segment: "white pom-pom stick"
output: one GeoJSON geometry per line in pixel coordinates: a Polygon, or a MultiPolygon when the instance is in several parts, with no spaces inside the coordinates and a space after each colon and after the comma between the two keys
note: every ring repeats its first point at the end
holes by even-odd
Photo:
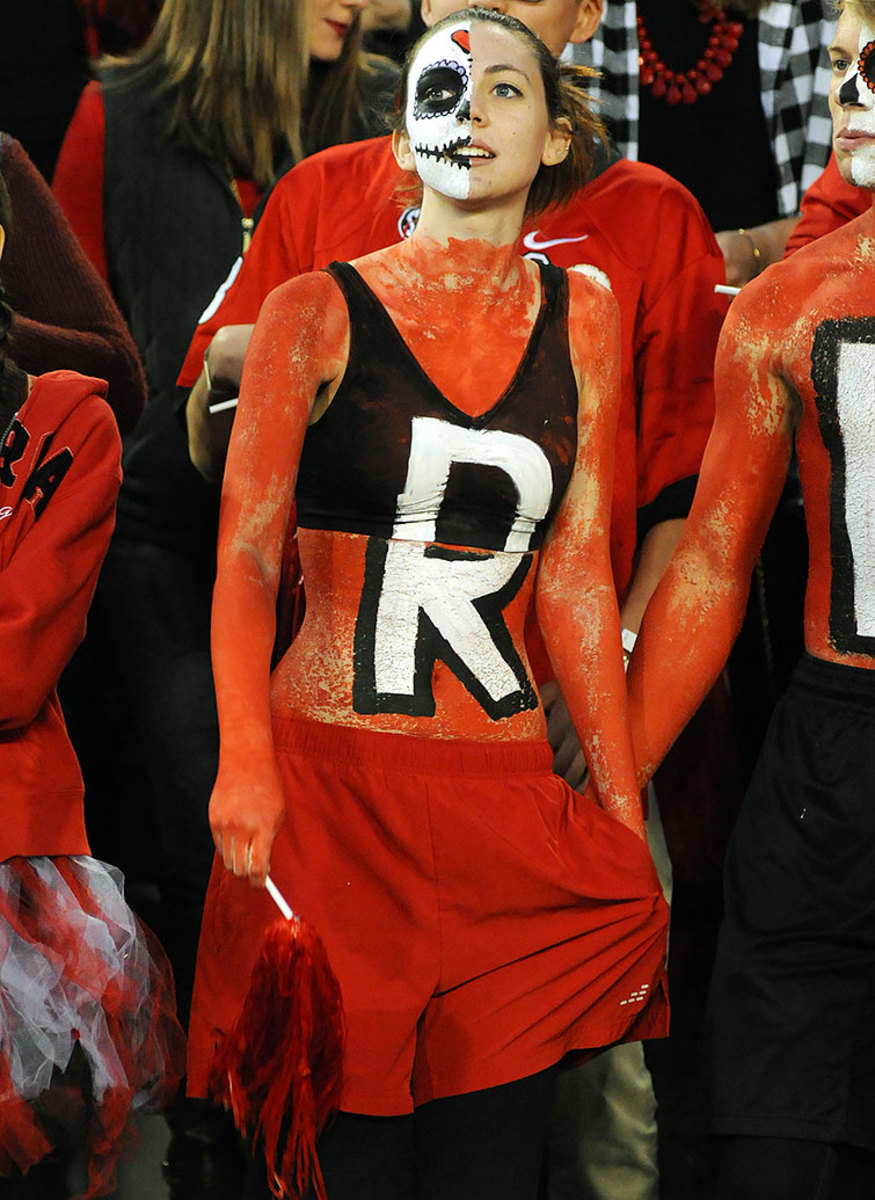
{"type": "Polygon", "coordinates": [[[231,409],[236,407],[238,403],[238,398],[234,397],[208,406],[207,410],[209,414],[217,414],[231,409]]]}
{"type": "MultiPolygon", "coordinates": [[[[739,294],[741,288],[729,285],[724,285],[718,284],[714,286],[714,293],[731,296],[735,296],[739,294]]],[[[210,411],[214,411],[211,407],[210,411]]]]}
{"type": "Polygon", "coordinates": [[[268,893],[275,903],[286,920],[292,920],[294,915],[293,911],[288,904],[269,876],[266,877],[266,888],[268,893]]]}

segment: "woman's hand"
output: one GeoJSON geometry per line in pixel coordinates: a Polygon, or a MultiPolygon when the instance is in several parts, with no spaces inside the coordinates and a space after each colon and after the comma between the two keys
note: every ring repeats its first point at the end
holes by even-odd
{"type": "Polygon", "coordinates": [[[553,680],[542,685],[539,690],[544,708],[547,726],[547,737],[554,755],[553,767],[554,773],[560,776],[575,790],[582,791],[588,780],[588,767],[576,732],[557,683],[553,680]]]}
{"type": "Polygon", "coordinates": [[[215,844],[226,868],[241,877],[248,877],[253,886],[263,887],[270,867],[270,853],[276,835],[284,819],[285,801],[278,773],[273,765],[270,770],[261,770],[255,778],[252,771],[220,771],[209,805],[209,818],[215,844]]]}

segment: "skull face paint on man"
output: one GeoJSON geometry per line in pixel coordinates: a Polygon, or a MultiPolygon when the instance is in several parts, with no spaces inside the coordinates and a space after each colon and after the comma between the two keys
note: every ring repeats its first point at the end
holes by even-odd
{"type": "Polygon", "coordinates": [[[462,22],[437,32],[424,43],[413,62],[409,76],[406,125],[419,176],[425,184],[442,194],[455,199],[467,199],[470,187],[470,161],[463,148],[470,144],[472,132],[471,111],[472,81],[472,58],[470,48],[470,23],[462,22]]]}
{"type": "Polygon", "coordinates": [[[830,91],[830,105],[833,121],[835,154],[840,171],[847,181],[870,190],[875,188],[875,31],[850,9],[846,9],[839,21],[834,42],[830,49],[833,73],[830,91]]]}

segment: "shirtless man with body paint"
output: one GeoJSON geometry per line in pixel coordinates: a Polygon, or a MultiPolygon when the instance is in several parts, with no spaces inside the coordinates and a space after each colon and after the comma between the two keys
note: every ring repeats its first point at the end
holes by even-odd
{"type": "MultiPolygon", "coordinates": [[[[766,271],[735,300],[721,338],[716,370],[717,414],[685,532],[646,612],[628,677],[639,780],[649,777],[721,668],[741,620],[753,564],[782,485],[794,440],[799,460],[810,552],[805,615],[806,656],[778,707],[730,846],[726,874],[726,911],[710,999],[713,1127],[724,1140],[718,1200],[772,1200],[813,1197],[851,1200],[870,1195],[875,1149],[875,1044],[872,1032],[871,983],[875,969],[875,816],[872,804],[875,686],[875,213],[871,210],[766,271]]],[[[833,70],[830,97],[836,158],[844,179],[875,193],[875,7],[870,0],[846,0],[830,52],[833,70]]]]}

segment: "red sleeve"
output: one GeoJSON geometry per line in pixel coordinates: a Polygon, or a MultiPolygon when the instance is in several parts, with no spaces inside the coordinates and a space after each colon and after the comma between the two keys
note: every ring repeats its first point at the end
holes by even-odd
{"type": "Polygon", "coordinates": [[[102,88],[98,81],[92,81],[84,89],[64,139],[55,170],[53,189],[64,213],[85,252],[102,278],[108,282],[108,272],[105,252],[103,198],[105,146],[105,117],[102,88]]]}
{"type": "Polygon", "coordinates": [[[647,270],[636,323],[634,353],[637,394],[637,503],[640,525],[644,528],[673,517],[686,515],[694,488],[684,483],[696,478],[714,417],[713,362],[721,327],[727,309],[726,298],[715,293],[715,285],[725,283],[724,261],[709,226],[697,206],[673,189],[662,196],[652,258],[647,270]]]}
{"type": "Polygon", "coordinates": [[[202,370],[204,352],[219,328],[229,325],[254,323],[268,294],[281,284],[309,270],[309,265],[301,263],[294,236],[300,224],[300,214],[289,204],[289,192],[294,190],[293,171],[279,181],[269,199],[262,214],[245,257],[235,262],[228,276],[200,318],[177,381],[179,387],[192,388],[202,370]]]}
{"type": "Polygon", "coordinates": [[[83,252],[49,189],[19,143],[3,138],[0,159],[16,222],[1,265],[8,300],[16,314],[11,328],[10,355],[19,366],[34,376],[65,368],[108,381],[108,399],[123,433],[132,429],[145,404],[145,382],[137,350],[122,317],[104,284],[83,252]]]}
{"type": "Polygon", "coordinates": [[[722,265],[705,256],[687,266],[640,317],[637,331],[635,368],[638,387],[637,503],[640,523],[646,528],[666,519],[685,515],[692,500],[693,485],[685,499],[681,495],[687,482],[696,478],[714,417],[713,360],[726,302],[714,293],[714,283],[723,280],[722,265]]]}
{"type": "Polygon", "coordinates": [[[833,154],[824,170],[804,194],[801,204],[801,216],[788,240],[784,255],[785,259],[802,246],[832,231],[868,210],[872,204],[872,193],[845,182],[840,173],[833,154]]]}
{"type": "MultiPolygon", "coordinates": [[[[121,479],[119,438],[111,415],[103,401],[95,396],[77,406],[73,420],[80,426],[87,421],[86,433],[76,439],[73,463],[38,519],[32,521],[13,547],[4,545],[4,521],[0,521],[0,729],[20,728],[34,720],[52,692],[63,669],[84,634],[86,616],[113,527],[115,502],[121,479]]],[[[70,430],[62,425],[56,436],[53,448],[70,443],[70,430]]],[[[26,405],[21,418],[26,421],[26,405]]]]}

